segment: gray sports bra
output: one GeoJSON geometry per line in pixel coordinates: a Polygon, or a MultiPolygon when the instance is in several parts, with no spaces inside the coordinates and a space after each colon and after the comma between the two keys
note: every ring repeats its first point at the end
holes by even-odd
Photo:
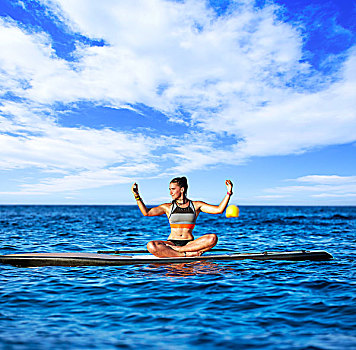
{"type": "Polygon", "coordinates": [[[185,208],[182,208],[177,205],[176,201],[173,201],[169,217],[169,220],[171,228],[187,228],[192,229],[194,228],[197,216],[193,202],[189,200],[189,206],[185,208]]]}

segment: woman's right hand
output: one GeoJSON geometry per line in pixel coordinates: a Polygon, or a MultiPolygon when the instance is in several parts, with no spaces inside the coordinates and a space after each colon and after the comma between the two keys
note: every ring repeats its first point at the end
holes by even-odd
{"type": "Polygon", "coordinates": [[[139,193],[138,187],[137,183],[134,183],[132,186],[131,191],[132,191],[134,195],[138,195],[139,193]]]}

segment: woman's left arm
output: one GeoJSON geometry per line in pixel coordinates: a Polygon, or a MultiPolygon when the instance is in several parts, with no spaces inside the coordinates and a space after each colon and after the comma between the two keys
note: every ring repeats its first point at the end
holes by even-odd
{"type": "Polygon", "coordinates": [[[203,212],[211,214],[220,214],[224,212],[229,202],[230,198],[233,193],[232,191],[233,185],[231,181],[226,179],[225,183],[227,187],[227,193],[219,205],[220,206],[212,205],[202,202],[197,202],[201,204],[200,205],[197,209],[203,212]]]}

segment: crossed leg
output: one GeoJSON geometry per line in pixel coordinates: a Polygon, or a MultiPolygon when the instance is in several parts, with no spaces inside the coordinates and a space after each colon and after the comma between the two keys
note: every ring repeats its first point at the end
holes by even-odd
{"type": "Polygon", "coordinates": [[[199,256],[214,247],[217,243],[218,239],[215,234],[208,234],[188,243],[184,246],[175,246],[172,242],[166,241],[152,241],[148,242],[147,247],[148,251],[152,254],[158,257],[170,257],[199,256]]]}

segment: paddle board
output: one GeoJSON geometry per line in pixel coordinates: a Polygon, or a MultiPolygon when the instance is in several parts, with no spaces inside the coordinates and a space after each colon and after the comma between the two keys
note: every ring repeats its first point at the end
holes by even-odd
{"type": "Polygon", "coordinates": [[[328,252],[321,250],[302,250],[298,251],[273,252],[251,253],[208,254],[197,257],[180,257],[158,258],[152,255],[115,255],[88,253],[78,253],[74,252],[68,253],[34,253],[18,254],[0,255],[0,263],[21,267],[59,266],[116,266],[127,265],[150,264],[160,264],[183,263],[198,261],[228,261],[249,259],[258,260],[278,260],[301,261],[305,260],[318,261],[324,261],[334,258],[328,252]]]}

